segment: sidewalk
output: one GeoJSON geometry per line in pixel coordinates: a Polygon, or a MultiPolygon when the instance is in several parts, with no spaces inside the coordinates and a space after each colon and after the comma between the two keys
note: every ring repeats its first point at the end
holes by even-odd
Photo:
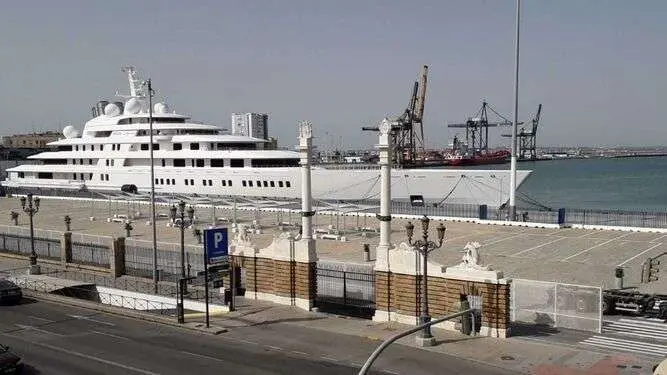
{"type": "MultiPolygon", "coordinates": [[[[574,346],[546,340],[533,339],[527,336],[504,339],[464,335],[457,332],[433,329],[433,333],[438,341],[438,345],[423,350],[446,354],[526,374],[543,375],[570,374],[574,375],[593,374],[650,374],[651,367],[658,362],[653,359],[623,354],[612,355],[583,349],[574,346]]],[[[211,323],[231,330],[242,327],[277,324],[284,324],[354,336],[376,341],[378,346],[383,341],[398,333],[412,327],[396,323],[380,323],[362,319],[345,317],[323,313],[308,312],[297,308],[241,298],[237,298],[237,311],[211,318],[211,323]]],[[[398,340],[397,344],[415,347],[414,335],[398,340]]]]}

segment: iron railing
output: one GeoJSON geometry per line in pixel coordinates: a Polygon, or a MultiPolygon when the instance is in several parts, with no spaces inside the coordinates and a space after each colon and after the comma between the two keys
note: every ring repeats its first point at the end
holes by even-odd
{"type": "Polygon", "coordinates": [[[315,304],[320,310],[334,312],[346,315],[358,316],[368,318],[372,316],[375,310],[375,275],[372,267],[338,263],[326,263],[320,262],[316,268],[317,282],[317,291],[315,304]]]}

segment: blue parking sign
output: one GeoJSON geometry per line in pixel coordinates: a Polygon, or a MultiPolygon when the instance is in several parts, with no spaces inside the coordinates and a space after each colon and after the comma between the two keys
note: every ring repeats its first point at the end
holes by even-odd
{"type": "Polygon", "coordinates": [[[211,264],[227,260],[228,252],[228,230],[225,226],[224,228],[212,228],[204,230],[204,248],[206,256],[206,260],[207,264],[211,264]]]}

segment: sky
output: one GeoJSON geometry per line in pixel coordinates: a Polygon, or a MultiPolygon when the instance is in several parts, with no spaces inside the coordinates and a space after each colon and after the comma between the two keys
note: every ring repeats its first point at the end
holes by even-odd
{"type": "MultiPolygon", "coordinates": [[[[151,78],[158,97],[179,113],[190,115],[193,119],[229,128],[231,112],[269,113],[269,133],[283,145],[296,144],[298,121],[311,120],[317,144],[321,149],[371,147],[378,141],[374,133],[362,132],[360,127],[376,125],[385,117],[400,115],[408,104],[412,86],[423,64],[430,66],[424,123],[427,148],[447,145],[459,130],[447,129],[446,123],[462,122],[476,113],[484,99],[505,116],[512,118],[513,105],[515,0],[344,0],[332,1],[312,0],[88,1],[22,1],[4,2],[0,14],[0,135],[60,129],[69,124],[81,129],[91,115],[90,107],[97,101],[114,99],[115,91],[128,92],[127,82],[119,67],[134,64],[143,78],[151,78]]],[[[522,5],[519,104],[519,121],[531,120],[539,103],[544,104],[537,145],[598,146],[628,145],[632,146],[667,145],[667,125],[662,115],[667,87],[666,0],[524,0],[522,5]]],[[[491,144],[510,144],[499,135],[507,130],[491,129],[491,144]]]]}

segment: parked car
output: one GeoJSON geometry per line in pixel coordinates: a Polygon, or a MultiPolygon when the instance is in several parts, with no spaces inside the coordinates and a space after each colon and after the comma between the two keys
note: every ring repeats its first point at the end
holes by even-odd
{"type": "Polygon", "coordinates": [[[22,292],[20,287],[11,281],[4,279],[0,279],[0,303],[4,304],[5,303],[20,303],[22,296],[22,292]]]}
{"type": "Polygon", "coordinates": [[[0,374],[17,374],[21,372],[23,365],[21,362],[21,358],[15,354],[11,352],[9,347],[0,344],[0,374]]]}

